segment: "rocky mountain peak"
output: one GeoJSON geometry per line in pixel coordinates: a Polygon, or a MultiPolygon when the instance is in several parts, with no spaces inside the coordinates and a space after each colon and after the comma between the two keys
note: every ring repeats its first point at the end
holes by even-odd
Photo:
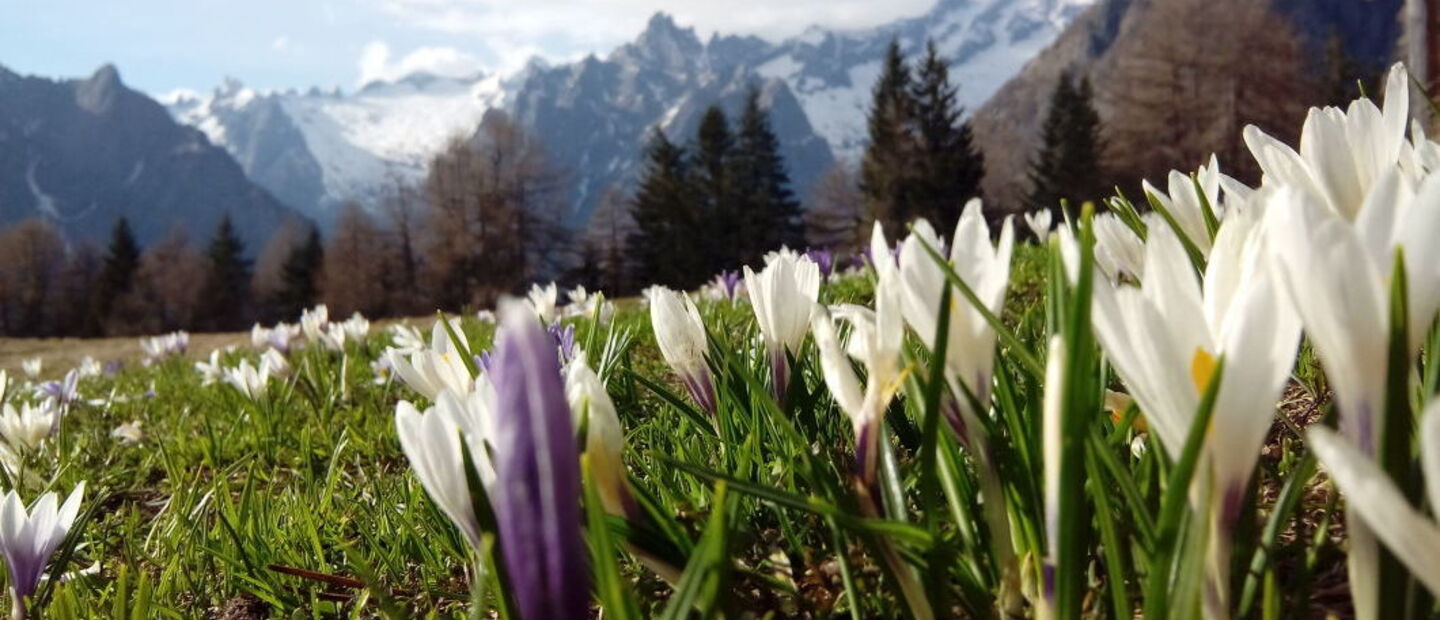
{"type": "Polygon", "coordinates": [[[644,63],[654,65],[665,72],[685,72],[691,69],[704,48],[693,27],[681,28],[675,22],[672,16],[663,12],[657,12],[649,21],[645,30],[638,36],[634,42],[618,48],[611,59],[616,60],[632,59],[644,63]]]}
{"type": "Polygon", "coordinates": [[[124,87],[117,68],[112,64],[107,63],[95,71],[88,79],[76,83],[76,103],[81,109],[96,115],[105,115],[113,109],[116,101],[124,87]]]}

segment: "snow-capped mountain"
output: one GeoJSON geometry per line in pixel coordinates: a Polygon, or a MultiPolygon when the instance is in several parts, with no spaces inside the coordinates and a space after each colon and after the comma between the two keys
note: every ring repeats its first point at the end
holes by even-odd
{"type": "Polygon", "coordinates": [[[869,105],[872,87],[879,74],[886,46],[895,37],[908,57],[920,55],[928,39],[934,41],[940,54],[951,61],[951,79],[959,85],[958,101],[968,110],[974,110],[1059,35],[1066,25],[1094,0],[941,0],[927,14],[874,28],[856,31],[831,31],[815,28],[784,42],[760,59],[755,71],[763,76],[783,79],[794,91],[810,121],[840,159],[855,160],[863,151],[866,139],[865,111],[869,105]]]}
{"type": "Polygon", "coordinates": [[[230,78],[210,94],[178,93],[164,99],[174,117],[205,132],[212,142],[229,150],[250,176],[282,200],[322,220],[342,201],[372,202],[384,186],[397,178],[411,182],[423,176],[428,160],[451,139],[469,136],[486,110],[498,105],[502,87],[496,75],[463,79],[414,74],[397,81],[370,83],[356,92],[323,91],[259,93],[230,78]]]}
{"type": "Polygon", "coordinates": [[[543,139],[553,157],[573,180],[571,225],[583,225],[607,188],[624,188],[635,180],[646,135],[658,126],[680,140],[688,138],[704,108],[714,102],[735,113],[747,88],[761,88],[797,192],[802,198],[834,159],[854,160],[864,150],[866,109],[887,43],[895,38],[912,57],[931,39],[949,60],[966,109],[975,109],[1053,40],[1092,0],[941,0],[926,14],[863,30],[812,29],[776,44],[753,36],[713,36],[703,43],[692,28],[681,28],[667,15],[657,14],[638,37],[607,55],[553,66],[537,61],[507,79],[489,74],[465,79],[413,76],[389,83],[373,83],[355,92],[256,93],[231,81],[207,95],[174,96],[166,102],[174,117],[198,128],[229,150],[253,179],[278,197],[324,223],[343,200],[371,203],[396,174],[407,180],[421,178],[427,161],[453,136],[471,133],[487,108],[504,108],[543,139]]]}

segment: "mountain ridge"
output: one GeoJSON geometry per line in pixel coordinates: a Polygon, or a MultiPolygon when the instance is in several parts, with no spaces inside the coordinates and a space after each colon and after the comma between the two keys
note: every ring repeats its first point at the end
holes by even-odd
{"type": "Polygon", "coordinates": [[[607,188],[628,189],[639,166],[645,136],[658,126],[680,141],[709,96],[733,113],[735,94],[753,86],[763,89],[797,195],[804,197],[821,174],[836,160],[856,161],[864,148],[866,107],[885,47],[894,36],[913,57],[930,37],[952,61],[952,76],[960,86],[960,103],[973,111],[1034,54],[1048,45],[1091,0],[940,0],[924,14],[868,28],[844,29],[811,28],[776,43],[751,35],[715,33],[705,40],[664,12],[655,13],[635,38],[603,54],[591,54],[572,63],[550,63],[537,57],[515,74],[470,80],[471,91],[434,92],[432,79],[409,85],[429,106],[378,105],[383,93],[409,78],[368,84],[349,94],[312,90],[224,97],[221,91],[171,103],[171,113],[184,122],[204,129],[232,152],[257,182],[292,200],[298,209],[323,222],[346,199],[372,204],[394,174],[414,182],[424,174],[424,160],[455,134],[472,132],[487,109],[502,108],[543,138],[573,181],[569,225],[583,227],[607,188]],[[438,120],[411,135],[415,141],[386,150],[365,139],[365,124],[414,113],[438,120]],[[277,145],[286,130],[262,128],[256,111],[273,98],[301,135],[277,145]],[[233,130],[274,138],[265,148],[224,138],[233,130]],[[370,112],[358,117],[362,128],[336,126],[335,118],[358,118],[346,110],[370,112]],[[318,171],[307,164],[304,150],[315,160],[318,171]],[[276,153],[290,153],[287,164],[276,153]],[[449,116],[436,111],[448,104],[449,116]]]}
{"type": "Polygon", "coordinates": [[[300,217],[250,180],[227,152],[212,145],[200,130],[175,122],[161,104],[125,86],[116,67],[106,64],[84,79],[57,80],[20,75],[0,66],[0,166],[0,226],[39,216],[55,224],[70,240],[103,240],[118,217],[128,217],[140,243],[151,243],[171,233],[174,226],[182,226],[191,240],[207,240],[222,216],[231,214],[241,237],[256,249],[284,219],[300,217]]]}

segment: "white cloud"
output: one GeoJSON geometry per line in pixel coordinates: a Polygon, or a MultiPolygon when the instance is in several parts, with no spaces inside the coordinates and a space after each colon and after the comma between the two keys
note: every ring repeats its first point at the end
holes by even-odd
{"type": "Polygon", "coordinates": [[[277,52],[284,53],[290,49],[290,39],[286,36],[281,36],[274,39],[271,44],[271,49],[277,52]]]}
{"type": "Polygon", "coordinates": [[[449,77],[462,77],[471,76],[484,70],[484,64],[476,57],[451,47],[420,47],[399,58],[393,58],[389,45],[382,41],[372,41],[364,46],[358,64],[360,85],[379,80],[390,81],[420,72],[449,77]]]}

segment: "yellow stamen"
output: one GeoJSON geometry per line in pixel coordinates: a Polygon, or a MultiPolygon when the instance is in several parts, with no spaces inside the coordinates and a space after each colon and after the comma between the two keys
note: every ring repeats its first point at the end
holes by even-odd
{"type": "Polygon", "coordinates": [[[1198,393],[1203,394],[1209,385],[1217,366],[1216,359],[1204,349],[1197,347],[1191,362],[1191,377],[1198,393]]]}

